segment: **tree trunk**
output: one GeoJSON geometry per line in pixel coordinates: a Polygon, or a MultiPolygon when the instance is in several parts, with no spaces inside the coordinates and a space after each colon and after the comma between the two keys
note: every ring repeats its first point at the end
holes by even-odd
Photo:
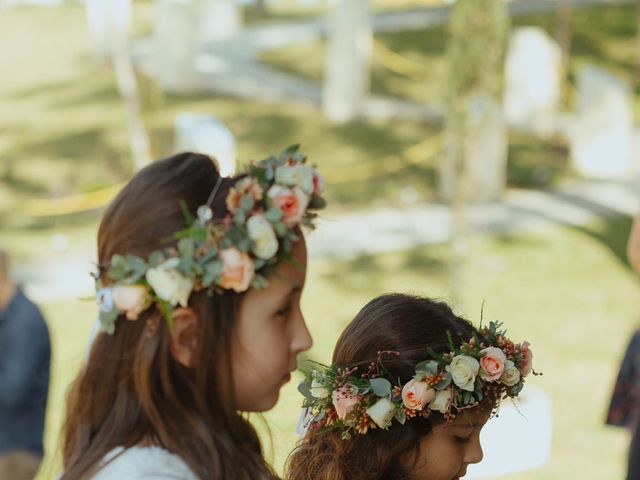
{"type": "Polygon", "coordinates": [[[134,170],[137,171],[151,163],[150,144],[142,119],[140,109],[140,102],[135,74],[131,59],[128,36],[127,32],[116,28],[112,28],[112,60],[120,95],[124,104],[128,125],[129,141],[133,162],[134,170]]]}

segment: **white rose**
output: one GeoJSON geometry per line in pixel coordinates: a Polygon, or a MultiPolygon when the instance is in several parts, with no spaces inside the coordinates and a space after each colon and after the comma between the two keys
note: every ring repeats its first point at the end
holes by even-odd
{"type": "Polygon", "coordinates": [[[146,279],[155,292],[158,297],[168,302],[173,306],[179,304],[184,307],[188,307],[188,300],[193,287],[191,280],[185,277],[174,267],[176,259],[172,259],[157,267],[149,269],[146,274],[146,279]]]}
{"type": "Polygon", "coordinates": [[[450,388],[444,389],[446,390],[437,391],[435,398],[429,405],[429,409],[434,411],[438,411],[443,413],[448,411],[451,401],[452,393],[450,388]]]}
{"type": "Polygon", "coordinates": [[[390,426],[396,410],[396,405],[387,398],[380,398],[377,402],[366,410],[366,412],[369,416],[380,428],[385,429],[390,426]]]}
{"type": "Polygon", "coordinates": [[[272,226],[262,214],[250,217],[247,222],[247,229],[249,238],[254,241],[255,245],[253,252],[257,257],[266,260],[271,259],[277,253],[278,247],[278,243],[277,238],[272,226]]]}
{"type": "Polygon", "coordinates": [[[521,376],[520,371],[515,366],[514,362],[508,359],[504,372],[500,378],[500,380],[504,385],[509,386],[513,386],[517,384],[520,380],[521,376]]]}
{"type": "Polygon", "coordinates": [[[475,385],[475,380],[480,368],[479,362],[475,358],[464,355],[459,355],[454,357],[451,363],[444,368],[450,373],[455,384],[460,388],[467,391],[474,391],[475,385]]]}
{"type": "Polygon", "coordinates": [[[329,396],[329,392],[327,388],[324,387],[321,383],[316,380],[312,380],[312,383],[310,389],[311,395],[315,398],[326,398],[329,396]]]}
{"type": "Polygon", "coordinates": [[[275,182],[278,184],[292,187],[296,186],[302,189],[306,194],[311,195],[314,191],[314,173],[312,168],[306,165],[295,165],[293,166],[282,166],[276,169],[275,176],[275,182]]]}

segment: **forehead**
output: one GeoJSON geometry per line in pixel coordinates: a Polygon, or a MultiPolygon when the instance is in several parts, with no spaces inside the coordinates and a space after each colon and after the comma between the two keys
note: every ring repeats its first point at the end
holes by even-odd
{"type": "Polygon", "coordinates": [[[303,286],[306,274],[307,260],[307,253],[306,242],[300,233],[300,240],[294,243],[292,250],[286,258],[282,258],[269,276],[269,283],[287,288],[300,288],[303,286]]]}

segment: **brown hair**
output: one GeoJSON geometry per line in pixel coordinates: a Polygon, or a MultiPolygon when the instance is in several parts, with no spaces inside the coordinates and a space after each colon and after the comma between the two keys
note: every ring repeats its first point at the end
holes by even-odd
{"type": "MultiPolygon", "coordinates": [[[[344,331],[336,344],[332,361],[333,365],[366,367],[377,358],[378,352],[388,350],[399,352],[399,356],[383,357],[384,364],[392,377],[397,378],[404,384],[414,376],[416,363],[426,359],[428,346],[437,352],[444,353],[450,349],[447,335],[449,331],[456,346],[471,338],[476,330],[469,322],[455,315],[447,304],[424,298],[402,294],[387,294],[375,298],[362,309],[344,331]]],[[[365,435],[353,434],[349,440],[342,440],[340,431],[317,432],[310,430],[301,443],[290,455],[287,466],[287,478],[291,480],[398,480],[410,478],[399,460],[405,455],[417,452],[420,438],[428,434],[435,424],[444,421],[440,414],[434,413],[428,418],[416,417],[401,425],[396,422],[387,430],[372,429],[365,435]]]]}
{"type": "MultiPolygon", "coordinates": [[[[275,477],[263,458],[258,437],[252,426],[234,410],[230,343],[232,330],[241,295],[226,291],[209,295],[204,292],[193,294],[189,303],[198,316],[199,344],[193,369],[187,369],[174,359],[169,350],[170,334],[156,306],[144,312],[137,321],[129,321],[122,315],[118,318],[114,335],[99,334],[92,347],[86,367],[80,372],[69,393],[63,443],[64,479],[87,479],[98,470],[105,455],[117,446],[157,445],[177,455],[201,478],[257,479],[275,477]]],[[[186,226],[179,202],[183,200],[192,214],[205,202],[220,176],[212,160],[204,155],[184,153],[153,163],[137,173],[112,202],[103,217],[98,234],[98,256],[102,278],[106,282],[105,268],[114,254],[133,254],[146,258],[152,251],[174,244],[173,234],[186,226]]],[[[226,194],[233,183],[233,178],[224,178],[212,207],[216,218],[224,216],[226,194]]]]}

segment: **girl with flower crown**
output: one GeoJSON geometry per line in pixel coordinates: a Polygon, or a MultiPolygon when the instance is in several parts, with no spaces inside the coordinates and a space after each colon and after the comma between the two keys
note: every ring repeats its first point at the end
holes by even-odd
{"type": "Polygon", "coordinates": [[[457,480],[465,475],[468,465],[480,462],[483,456],[479,438],[480,432],[503,396],[516,396],[522,388],[526,376],[531,372],[532,355],[527,342],[513,344],[495,322],[480,331],[467,321],[455,315],[446,304],[423,298],[399,294],[387,294],[374,299],[362,309],[341,335],[335,348],[332,367],[317,366],[310,370],[299,389],[304,396],[307,415],[305,436],[289,458],[287,466],[287,480],[457,480]]]}
{"type": "Polygon", "coordinates": [[[96,276],[102,332],[96,338],[84,367],[69,392],[63,442],[64,480],[162,478],[193,479],[264,479],[276,477],[263,458],[258,435],[240,412],[261,412],[272,408],[296,364],[297,354],[310,348],[311,340],[300,309],[300,298],[305,281],[306,249],[301,226],[311,226],[314,215],[309,210],[322,207],[321,179],[294,147],[275,157],[250,165],[248,174],[234,178],[221,178],[211,158],[186,152],[157,162],[138,172],[113,201],[103,216],[98,235],[99,271],[96,276]]]}

